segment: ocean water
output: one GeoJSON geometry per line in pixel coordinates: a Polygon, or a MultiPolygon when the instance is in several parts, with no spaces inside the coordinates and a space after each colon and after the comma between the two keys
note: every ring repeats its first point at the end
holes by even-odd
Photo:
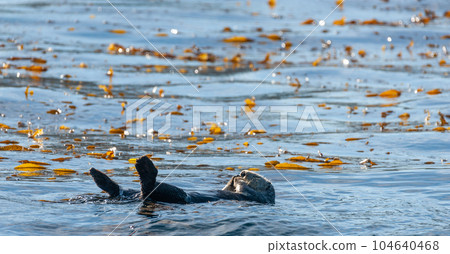
{"type": "Polygon", "coordinates": [[[447,1],[378,1],[368,4],[362,1],[346,1],[342,9],[337,7],[335,1],[279,1],[273,9],[264,1],[111,1],[117,10],[107,1],[21,1],[0,1],[0,124],[0,216],[0,235],[402,235],[448,235],[450,231],[450,151],[449,125],[441,120],[450,121],[449,38],[450,18],[444,16],[449,9],[447,1]],[[87,173],[91,166],[104,171],[125,188],[140,189],[135,170],[129,160],[150,153],[159,169],[159,178],[189,191],[205,192],[221,189],[231,177],[244,169],[252,169],[271,180],[276,190],[276,204],[268,205],[239,201],[224,201],[186,205],[159,203],[143,205],[138,201],[116,201],[107,199],[87,173]],[[274,160],[302,165],[305,169],[288,170],[266,167],[265,162],[274,160]],[[48,163],[41,168],[16,169],[24,160],[48,163]],[[154,122],[139,122],[126,121],[140,118],[133,108],[147,110],[139,116],[148,118],[154,111],[154,122]],[[238,35],[253,41],[243,43],[227,43],[222,40],[238,35]],[[323,162],[293,162],[288,159],[299,156],[309,157],[323,162]],[[30,151],[13,151],[4,147],[16,143],[30,151]],[[146,133],[147,129],[161,130],[168,122],[169,127],[158,135],[146,133]],[[390,98],[379,95],[392,88],[395,95],[390,98]],[[338,157],[342,164],[332,165],[324,163],[338,157]],[[253,112],[242,108],[254,100],[253,112]],[[363,25],[365,21],[375,19],[379,24],[363,25]],[[114,151],[114,158],[107,159],[107,151],[114,151]],[[346,23],[342,26],[333,23],[344,18],[346,23]],[[307,19],[313,19],[312,25],[301,25],[307,19]],[[247,131],[265,129],[254,135],[247,131]],[[212,142],[200,142],[205,138],[214,138],[212,142]],[[374,164],[360,162],[369,158],[374,164]],[[69,158],[62,162],[51,159],[69,158]],[[399,118],[406,112],[410,117],[399,118]]]}

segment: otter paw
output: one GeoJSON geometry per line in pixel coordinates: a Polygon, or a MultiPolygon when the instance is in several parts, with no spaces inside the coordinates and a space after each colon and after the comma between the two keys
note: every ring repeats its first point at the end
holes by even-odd
{"type": "Polygon", "coordinates": [[[148,196],[153,190],[154,189],[158,172],[157,168],[156,168],[151,160],[146,156],[142,156],[142,157],[138,159],[135,165],[140,178],[141,184],[141,191],[142,195],[144,198],[148,196]]]}
{"type": "Polygon", "coordinates": [[[105,174],[98,170],[94,168],[90,168],[90,173],[98,187],[105,191],[106,192],[112,197],[114,197],[120,195],[120,188],[118,184],[116,183],[105,174]]]}
{"type": "Polygon", "coordinates": [[[151,160],[146,156],[142,156],[142,157],[138,159],[135,165],[137,170],[139,174],[148,175],[148,177],[152,177],[156,178],[158,171],[151,160]]]}

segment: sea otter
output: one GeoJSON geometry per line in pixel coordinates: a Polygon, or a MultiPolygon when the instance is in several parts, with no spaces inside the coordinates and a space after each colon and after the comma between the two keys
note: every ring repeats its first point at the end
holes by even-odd
{"type": "Polygon", "coordinates": [[[124,190],[115,182],[103,173],[93,168],[89,170],[97,186],[109,194],[111,198],[122,197],[126,198],[139,199],[146,201],[157,201],[171,203],[180,203],[182,204],[215,201],[222,199],[229,200],[242,200],[255,201],[260,203],[275,204],[275,193],[274,188],[270,181],[264,177],[256,173],[246,170],[242,171],[239,175],[233,176],[222,190],[217,190],[210,193],[212,194],[203,194],[196,192],[187,193],[183,190],[175,186],[162,182],[160,183],[156,181],[158,171],[151,160],[146,155],[137,160],[135,165],[140,179],[141,191],[133,190],[124,190]]]}

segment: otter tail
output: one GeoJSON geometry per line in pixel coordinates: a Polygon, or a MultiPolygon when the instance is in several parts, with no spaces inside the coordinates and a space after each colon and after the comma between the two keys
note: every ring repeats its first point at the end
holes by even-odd
{"type": "Polygon", "coordinates": [[[141,185],[141,194],[143,199],[146,199],[154,189],[155,187],[156,179],[158,172],[157,168],[154,165],[150,159],[146,156],[142,156],[142,157],[138,159],[135,165],[136,169],[139,174],[141,185]]]}
{"type": "Polygon", "coordinates": [[[105,174],[100,171],[95,169],[96,168],[90,168],[90,173],[98,187],[105,191],[106,192],[111,196],[109,197],[115,197],[120,195],[120,189],[119,185],[110,178],[105,174]]]}

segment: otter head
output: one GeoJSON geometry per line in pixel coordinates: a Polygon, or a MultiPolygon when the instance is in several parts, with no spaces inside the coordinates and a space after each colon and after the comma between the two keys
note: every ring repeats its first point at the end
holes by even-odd
{"type": "Polygon", "coordinates": [[[226,190],[238,193],[246,194],[251,196],[255,196],[254,198],[260,199],[265,203],[275,203],[275,193],[274,188],[270,181],[264,177],[254,172],[246,170],[244,170],[238,175],[233,177],[228,183],[223,190],[226,190]]]}

